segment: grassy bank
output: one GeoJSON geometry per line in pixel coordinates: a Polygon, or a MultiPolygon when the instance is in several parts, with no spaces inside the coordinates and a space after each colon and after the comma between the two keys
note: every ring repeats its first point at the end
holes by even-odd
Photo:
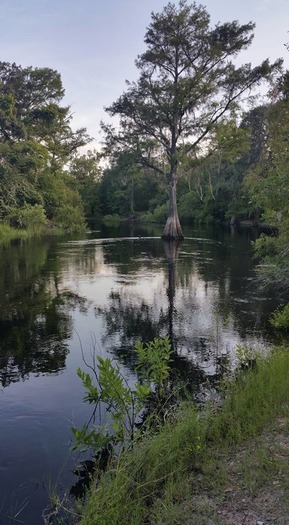
{"type": "Polygon", "coordinates": [[[86,231],[85,229],[81,230],[82,229],[69,230],[53,227],[48,227],[36,229],[26,228],[28,229],[22,229],[14,228],[4,223],[0,223],[0,244],[1,244],[17,239],[24,239],[22,240],[30,239],[34,237],[56,236],[60,236],[69,233],[74,233],[78,234],[79,232],[86,231]]]}
{"type": "Polygon", "coordinates": [[[33,234],[33,233],[26,230],[20,230],[3,223],[0,223],[0,243],[7,242],[14,239],[25,239],[30,238],[33,234]]]}
{"type": "Polygon", "coordinates": [[[256,490],[259,494],[268,483],[268,493],[275,489],[279,510],[280,494],[289,490],[288,476],[283,474],[289,466],[289,453],[283,457],[279,449],[273,450],[278,444],[274,436],[281,424],[284,441],[288,431],[289,373],[289,351],[277,348],[267,360],[259,360],[256,369],[240,374],[235,381],[226,384],[223,404],[219,405],[213,404],[201,413],[191,406],[183,406],[175,420],[167,423],[160,433],[146,438],[130,453],[124,454],[110,469],[96,488],[92,488],[82,512],[81,525],[139,525],[143,524],[166,525],[178,524],[187,525],[244,523],[244,509],[240,511],[243,521],[238,521],[232,513],[239,498],[239,507],[245,506],[246,498],[256,490]]]}

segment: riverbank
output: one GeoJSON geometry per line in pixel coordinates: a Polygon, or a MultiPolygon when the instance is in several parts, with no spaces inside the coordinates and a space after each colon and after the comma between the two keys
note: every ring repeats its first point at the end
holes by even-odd
{"type": "Polygon", "coordinates": [[[16,239],[25,239],[29,238],[34,235],[34,233],[27,230],[20,230],[12,227],[6,224],[2,223],[1,225],[0,223],[0,243],[7,242],[16,239]]]}
{"type": "Polygon", "coordinates": [[[67,230],[59,228],[53,227],[49,225],[44,228],[35,229],[24,229],[14,228],[9,225],[4,223],[0,223],[0,244],[2,244],[14,240],[26,240],[35,237],[60,236],[69,233],[69,234],[82,232],[86,229],[73,231],[74,230],[67,230]]]}
{"type": "Polygon", "coordinates": [[[206,525],[233,525],[255,523],[257,519],[267,524],[274,519],[274,524],[285,525],[289,522],[289,483],[288,479],[289,457],[289,352],[285,349],[276,349],[268,359],[258,359],[256,369],[239,373],[236,379],[223,385],[224,398],[222,404],[213,403],[201,413],[191,406],[183,406],[176,419],[167,423],[159,434],[144,439],[131,453],[125,454],[111,467],[97,487],[92,488],[82,512],[81,525],[155,525],[159,524],[206,525]]]}

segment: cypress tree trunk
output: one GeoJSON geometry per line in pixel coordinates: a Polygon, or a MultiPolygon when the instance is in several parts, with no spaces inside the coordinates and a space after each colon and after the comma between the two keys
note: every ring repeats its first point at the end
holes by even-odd
{"type": "Polygon", "coordinates": [[[180,240],[184,239],[178,215],[176,197],[176,184],[177,186],[176,169],[171,170],[170,177],[170,188],[169,215],[163,232],[162,239],[167,240],[180,240]]]}

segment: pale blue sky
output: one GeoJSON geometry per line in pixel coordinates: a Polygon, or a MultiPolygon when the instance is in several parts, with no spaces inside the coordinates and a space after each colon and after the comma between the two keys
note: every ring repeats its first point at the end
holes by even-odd
{"type": "MultiPolygon", "coordinates": [[[[0,36],[1,60],[28,66],[38,67],[47,66],[58,70],[61,74],[66,94],[65,103],[71,105],[74,116],[74,126],[85,126],[90,134],[99,141],[99,121],[105,117],[103,107],[113,102],[125,88],[125,79],[131,80],[137,77],[137,71],[134,65],[135,57],[144,50],[143,38],[150,19],[151,11],[161,11],[167,0],[0,0],[0,36]]],[[[253,44],[243,56],[242,62],[251,62],[255,65],[268,57],[272,60],[282,56],[285,60],[285,66],[289,68],[289,54],[283,44],[289,40],[289,0],[207,0],[200,3],[206,6],[212,18],[212,24],[238,19],[242,24],[251,20],[256,23],[255,38],[253,44]]]]}

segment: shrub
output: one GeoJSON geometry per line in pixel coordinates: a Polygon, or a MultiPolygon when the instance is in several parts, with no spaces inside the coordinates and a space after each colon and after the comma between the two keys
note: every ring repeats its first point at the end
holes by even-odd
{"type": "Polygon", "coordinates": [[[118,214],[112,214],[114,215],[108,214],[103,217],[103,223],[107,226],[118,226],[120,222],[120,218],[118,214]]]}
{"type": "Polygon", "coordinates": [[[166,221],[168,214],[169,210],[169,206],[168,203],[166,203],[161,205],[157,205],[155,209],[151,212],[151,211],[146,212],[142,217],[143,222],[156,223],[163,223],[166,221]]]}
{"type": "Polygon", "coordinates": [[[281,309],[282,310],[278,309],[274,312],[273,313],[269,320],[270,324],[275,328],[279,329],[288,330],[289,328],[289,303],[285,306],[281,309]]]}
{"type": "Polygon", "coordinates": [[[80,208],[69,205],[65,205],[56,209],[55,214],[53,218],[53,222],[56,227],[64,231],[69,232],[77,232],[85,230],[85,223],[82,211],[80,208]]]}
{"type": "Polygon", "coordinates": [[[140,412],[144,413],[149,396],[153,401],[154,415],[148,414],[146,418],[146,427],[150,426],[157,421],[162,409],[163,401],[167,402],[168,392],[168,382],[170,370],[170,358],[172,351],[168,338],[156,339],[148,343],[136,343],[135,348],[138,362],[137,369],[139,376],[139,380],[134,387],[130,387],[121,372],[118,365],[113,363],[109,358],[96,357],[96,366],[92,367],[94,378],[80,369],[77,371],[86,392],[84,400],[94,406],[94,412],[101,402],[106,406],[111,422],[111,431],[106,425],[96,426],[85,425],[80,429],[72,428],[75,441],[74,449],[78,448],[82,450],[91,449],[94,453],[98,453],[105,449],[113,450],[113,446],[124,447],[128,444],[132,444],[138,434],[140,425],[136,425],[140,412]]]}
{"type": "Polygon", "coordinates": [[[43,231],[47,223],[47,219],[45,213],[44,206],[37,204],[33,205],[25,203],[22,208],[10,208],[8,215],[8,219],[11,226],[21,229],[25,229],[30,231],[34,233],[39,233],[43,231]]]}

